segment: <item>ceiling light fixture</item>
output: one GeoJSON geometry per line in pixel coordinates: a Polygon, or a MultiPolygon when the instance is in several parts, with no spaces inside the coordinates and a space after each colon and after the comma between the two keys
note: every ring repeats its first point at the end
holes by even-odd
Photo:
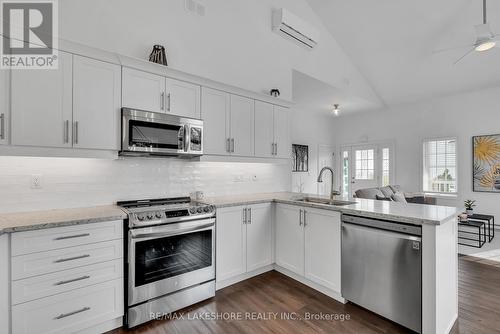
{"type": "Polygon", "coordinates": [[[479,52],[482,52],[487,51],[495,47],[496,45],[496,41],[487,41],[489,40],[482,42],[475,47],[475,50],[479,52]]]}
{"type": "Polygon", "coordinates": [[[339,108],[339,104],[334,104],[333,114],[336,116],[340,115],[339,114],[340,109],[339,108]]]}

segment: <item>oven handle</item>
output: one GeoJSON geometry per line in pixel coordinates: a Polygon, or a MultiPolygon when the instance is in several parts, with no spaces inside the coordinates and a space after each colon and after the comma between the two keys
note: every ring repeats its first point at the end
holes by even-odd
{"type": "Polygon", "coordinates": [[[187,124],[185,124],[184,127],[184,151],[187,152],[189,151],[190,145],[190,126],[187,124]]]}
{"type": "Polygon", "coordinates": [[[138,233],[135,231],[131,231],[131,238],[133,239],[156,238],[170,236],[183,234],[200,230],[200,231],[209,228],[213,227],[215,224],[213,222],[205,224],[196,226],[183,229],[169,230],[170,231],[160,232],[142,233],[138,233]]]}

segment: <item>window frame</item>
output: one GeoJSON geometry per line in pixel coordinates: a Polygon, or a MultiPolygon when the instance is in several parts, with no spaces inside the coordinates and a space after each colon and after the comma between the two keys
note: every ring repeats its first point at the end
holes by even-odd
{"type": "Polygon", "coordinates": [[[421,186],[420,188],[422,192],[428,195],[436,197],[451,198],[455,198],[459,196],[459,166],[458,150],[459,152],[458,143],[458,137],[454,136],[447,136],[445,137],[434,137],[426,138],[422,139],[421,144],[421,162],[420,166],[421,166],[420,180],[421,186]],[[428,142],[435,141],[446,141],[449,140],[455,140],[455,171],[456,175],[455,186],[456,192],[440,192],[425,190],[424,187],[425,184],[424,179],[424,174],[426,169],[425,162],[426,164],[425,155],[425,147],[428,142]]]}

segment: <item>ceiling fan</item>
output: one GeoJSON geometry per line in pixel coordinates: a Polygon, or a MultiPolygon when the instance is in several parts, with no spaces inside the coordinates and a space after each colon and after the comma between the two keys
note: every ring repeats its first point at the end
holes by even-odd
{"type": "Polygon", "coordinates": [[[470,48],[464,55],[454,62],[455,65],[462,60],[474,51],[479,52],[484,52],[490,50],[495,47],[500,47],[500,34],[493,34],[489,25],[487,21],[487,11],[486,0],[483,0],[483,23],[478,25],[474,25],[476,36],[476,41],[471,45],[438,50],[433,53],[438,53],[458,49],[466,48],[470,48]]]}

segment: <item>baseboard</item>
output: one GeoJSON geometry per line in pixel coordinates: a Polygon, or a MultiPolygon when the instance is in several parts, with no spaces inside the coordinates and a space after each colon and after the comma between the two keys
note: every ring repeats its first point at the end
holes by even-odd
{"type": "Polygon", "coordinates": [[[343,298],[339,292],[330,289],[311,281],[306,278],[296,274],[287,269],[286,269],[275,264],[274,267],[275,270],[295,280],[311,288],[324,294],[329,297],[334,299],[339,302],[344,304],[348,301],[343,298]]]}
{"type": "Polygon", "coordinates": [[[266,266],[247,273],[236,276],[222,281],[216,282],[216,290],[218,290],[234,284],[245,280],[250,278],[264,273],[270,271],[274,269],[274,267],[272,264],[266,266]]]}
{"type": "Polygon", "coordinates": [[[123,326],[123,317],[120,317],[113,319],[96,325],[89,328],[84,329],[75,333],[79,334],[98,334],[105,333],[114,329],[119,328],[123,326]]]}
{"type": "Polygon", "coordinates": [[[446,331],[445,332],[446,334],[450,333],[454,325],[458,318],[458,313],[457,313],[452,320],[448,326],[446,331]]]}

